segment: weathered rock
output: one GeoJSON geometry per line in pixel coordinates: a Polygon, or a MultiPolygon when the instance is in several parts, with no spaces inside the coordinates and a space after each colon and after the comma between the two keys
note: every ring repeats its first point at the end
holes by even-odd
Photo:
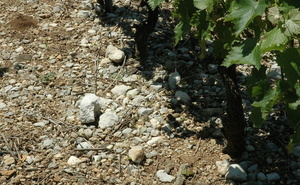
{"type": "Polygon", "coordinates": [[[275,172],[276,173],[271,173],[266,175],[267,179],[267,181],[272,182],[274,182],[280,180],[280,175],[279,174],[275,172]]]}
{"type": "Polygon", "coordinates": [[[241,168],[238,164],[231,164],[229,167],[227,172],[225,176],[226,179],[230,179],[238,182],[245,182],[247,179],[247,173],[243,170],[245,169],[241,168]]]}
{"type": "Polygon", "coordinates": [[[293,155],[296,157],[300,157],[300,146],[295,146],[297,147],[294,147],[293,151],[293,155]]]}
{"type": "Polygon", "coordinates": [[[98,126],[103,129],[105,128],[114,126],[117,122],[118,124],[119,119],[118,115],[114,112],[112,111],[108,111],[104,113],[100,116],[100,117],[99,121],[98,126]]]}
{"type": "Polygon", "coordinates": [[[86,124],[90,123],[94,123],[99,117],[101,112],[100,111],[99,97],[98,97],[94,94],[87,93],[83,98],[80,103],[80,116],[81,122],[86,124]]]}
{"type": "Polygon", "coordinates": [[[141,107],[140,109],[139,107],[138,114],[141,116],[147,115],[153,112],[153,109],[149,108],[147,108],[141,107]]]}
{"type": "Polygon", "coordinates": [[[129,90],[126,94],[126,96],[132,99],[133,98],[137,96],[140,92],[140,90],[136,89],[131,89],[133,90],[129,90]]]}
{"type": "Polygon", "coordinates": [[[109,45],[106,50],[106,55],[110,60],[114,62],[119,63],[123,62],[123,61],[125,57],[125,53],[121,50],[111,45],[109,45]]]}
{"type": "Polygon", "coordinates": [[[130,86],[122,85],[117,85],[119,86],[115,86],[111,91],[114,95],[118,96],[123,95],[125,95],[128,90],[132,88],[130,86]]]}
{"type": "Polygon", "coordinates": [[[44,148],[48,148],[52,146],[53,146],[54,141],[51,139],[48,138],[46,139],[43,141],[42,140],[41,147],[44,148]]]}
{"type": "Polygon", "coordinates": [[[183,103],[185,104],[189,104],[191,102],[191,98],[190,97],[186,92],[180,91],[176,91],[175,96],[176,100],[178,100],[178,101],[183,103]]]}
{"type": "Polygon", "coordinates": [[[68,165],[75,165],[82,162],[82,160],[74,156],[70,156],[70,157],[67,162],[68,165]]]}
{"type": "Polygon", "coordinates": [[[82,142],[78,144],[76,148],[79,149],[93,148],[93,146],[88,142],[82,142]]]}
{"type": "Polygon", "coordinates": [[[230,165],[230,162],[228,160],[225,160],[221,161],[216,161],[216,165],[218,169],[218,171],[221,175],[225,175],[230,165]]]}
{"type": "Polygon", "coordinates": [[[163,170],[158,170],[156,173],[156,175],[159,179],[161,182],[171,182],[176,178],[173,176],[169,175],[163,170]]]}
{"type": "Polygon", "coordinates": [[[256,150],[255,149],[252,145],[248,145],[247,144],[246,149],[248,152],[252,152],[256,150]]]}
{"type": "Polygon", "coordinates": [[[267,179],[267,178],[265,174],[260,172],[260,173],[257,174],[257,180],[264,181],[267,179]]]}
{"type": "Polygon", "coordinates": [[[160,136],[156,136],[158,137],[153,137],[151,140],[147,141],[147,144],[151,146],[155,144],[161,143],[163,140],[164,139],[160,136]]]}
{"type": "Polygon", "coordinates": [[[258,166],[259,165],[255,164],[251,166],[246,170],[249,172],[258,172],[258,166]]]}
{"type": "Polygon", "coordinates": [[[144,152],[143,147],[139,146],[135,146],[133,147],[129,150],[128,155],[133,162],[136,163],[140,163],[144,160],[145,156],[144,152]]]}
{"type": "Polygon", "coordinates": [[[176,71],[177,72],[175,72],[169,77],[168,82],[169,86],[171,89],[175,89],[176,87],[180,82],[181,78],[180,74],[176,71]]]}
{"type": "Polygon", "coordinates": [[[91,16],[93,14],[89,11],[83,10],[79,10],[77,16],[80,18],[84,18],[85,19],[91,16]]]}
{"type": "Polygon", "coordinates": [[[5,156],[4,157],[4,165],[7,166],[15,163],[15,159],[11,156],[7,155],[5,156]]]}
{"type": "Polygon", "coordinates": [[[4,104],[6,103],[0,102],[0,109],[2,109],[6,107],[8,105],[4,104]]]}

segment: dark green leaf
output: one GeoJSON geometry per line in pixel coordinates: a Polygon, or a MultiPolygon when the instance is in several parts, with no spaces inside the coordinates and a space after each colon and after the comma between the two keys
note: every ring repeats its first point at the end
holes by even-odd
{"type": "Polygon", "coordinates": [[[163,0],[148,0],[148,3],[152,10],[153,10],[159,5],[163,2],[165,1],[163,0]]]}
{"type": "Polygon", "coordinates": [[[184,37],[185,37],[188,32],[189,32],[191,27],[190,24],[186,23],[182,21],[180,21],[176,26],[174,29],[175,37],[175,45],[184,37]]]}
{"type": "MultiPolygon", "coordinates": [[[[261,113],[262,111],[262,118],[265,120],[273,108],[274,105],[276,104],[278,99],[280,98],[280,94],[281,92],[280,88],[274,88],[276,89],[271,89],[266,92],[262,100],[260,101],[256,101],[251,105],[255,107],[260,107],[261,113]]],[[[275,86],[278,87],[280,86],[275,86]]]]}
{"type": "Polygon", "coordinates": [[[282,67],[282,71],[285,76],[292,87],[299,79],[300,81],[300,54],[298,50],[294,48],[290,48],[286,50],[281,54],[280,54],[277,61],[279,65],[280,66],[282,67]]]}
{"type": "Polygon", "coordinates": [[[185,37],[188,32],[190,31],[191,27],[190,22],[193,15],[196,11],[197,10],[194,6],[193,4],[193,0],[179,0],[175,1],[174,5],[176,8],[174,12],[174,15],[178,17],[180,20],[180,21],[175,28],[174,33],[175,31],[175,44],[177,44],[180,39],[185,37]]]}
{"type": "Polygon", "coordinates": [[[226,57],[222,65],[227,67],[234,64],[246,64],[253,65],[257,68],[260,68],[261,54],[260,46],[256,45],[256,39],[247,39],[247,40],[243,42],[240,46],[233,47],[232,49],[226,57]]]}
{"type": "Polygon", "coordinates": [[[251,96],[254,100],[261,99],[262,99],[265,94],[269,89],[269,85],[267,81],[266,80],[262,80],[258,82],[257,82],[255,86],[252,87],[251,96]]]}
{"type": "Polygon", "coordinates": [[[253,107],[251,111],[250,118],[252,122],[253,120],[254,127],[258,128],[261,127],[262,124],[264,120],[262,118],[262,113],[260,108],[258,107],[253,107]]]}
{"type": "Polygon", "coordinates": [[[287,36],[291,36],[295,35],[300,34],[300,11],[298,9],[294,9],[290,11],[289,10],[288,16],[289,18],[285,21],[284,26],[285,26],[285,30],[284,34],[287,36]]]}
{"type": "Polygon", "coordinates": [[[263,53],[274,50],[278,50],[280,51],[284,49],[285,48],[288,41],[288,37],[281,31],[283,30],[275,26],[275,28],[268,32],[266,34],[263,40],[262,39],[261,47],[262,53],[263,53]]]}
{"type": "Polygon", "coordinates": [[[278,7],[276,6],[272,7],[271,6],[268,10],[268,19],[271,23],[275,25],[276,24],[280,21],[282,20],[282,14],[281,16],[280,11],[278,7]]]}
{"type": "Polygon", "coordinates": [[[225,21],[231,21],[235,24],[235,28],[236,28],[235,34],[238,35],[243,31],[256,16],[262,16],[264,12],[267,5],[264,0],[257,1],[255,0],[242,0],[238,1],[232,1],[232,5],[228,15],[225,17],[225,21]]]}
{"type": "Polygon", "coordinates": [[[213,9],[214,0],[194,0],[194,6],[199,9],[202,10],[208,9],[206,10],[210,13],[213,9]]]}

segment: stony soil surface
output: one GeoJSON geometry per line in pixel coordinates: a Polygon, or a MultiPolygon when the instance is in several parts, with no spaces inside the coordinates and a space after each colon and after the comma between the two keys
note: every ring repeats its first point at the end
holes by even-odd
{"type": "MultiPolygon", "coordinates": [[[[115,1],[115,12],[102,18],[96,16],[93,9],[94,1],[82,1],[36,0],[22,1],[1,0],[0,5],[0,163],[0,184],[169,184],[299,184],[300,170],[299,153],[296,149],[292,155],[285,152],[286,137],[289,133],[284,121],[284,115],[279,108],[261,130],[248,127],[247,149],[241,160],[234,160],[221,152],[225,142],[220,130],[226,102],[226,95],[214,64],[207,65],[198,59],[199,49],[192,38],[186,39],[174,49],[172,40],[174,23],[169,12],[170,8],[168,4],[164,4],[155,32],[150,36],[148,57],[143,63],[134,57],[134,26],[143,20],[146,13],[135,1],[115,1]],[[103,128],[98,127],[98,123],[91,125],[81,124],[79,103],[86,93],[93,93],[102,99],[101,112],[111,111],[117,115],[117,122],[109,127],[103,128]],[[112,45],[124,51],[127,57],[120,63],[115,63],[106,58],[105,53],[108,45],[112,45]],[[236,163],[244,169],[237,177],[224,176],[219,161],[236,163]]],[[[244,77],[249,71],[244,67],[238,67],[241,74],[240,82],[243,88],[244,77]]],[[[245,97],[245,110],[248,110],[250,103],[245,97]]]]}

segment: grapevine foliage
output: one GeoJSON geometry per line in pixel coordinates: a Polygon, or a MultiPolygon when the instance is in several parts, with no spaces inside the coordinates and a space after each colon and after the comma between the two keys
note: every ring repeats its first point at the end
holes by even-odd
{"type": "MultiPolygon", "coordinates": [[[[291,137],[288,149],[292,149],[295,144],[300,142],[300,54],[299,46],[300,26],[300,0],[191,0],[174,0],[174,16],[179,18],[179,22],[175,28],[175,45],[190,32],[191,29],[195,30],[202,52],[201,56],[205,58],[206,52],[206,42],[211,41],[214,49],[212,55],[216,58],[223,59],[222,65],[228,67],[234,64],[245,64],[253,66],[252,74],[248,79],[248,92],[253,101],[251,115],[251,119],[258,128],[272,111],[275,105],[281,103],[285,105],[284,110],[287,115],[290,127],[295,129],[295,133],[291,137]],[[271,70],[263,60],[263,56],[272,56],[274,61],[281,68],[279,78],[271,78],[269,74],[271,70]]],[[[157,6],[163,0],[149,0],[150,6],[157,6]]]]}

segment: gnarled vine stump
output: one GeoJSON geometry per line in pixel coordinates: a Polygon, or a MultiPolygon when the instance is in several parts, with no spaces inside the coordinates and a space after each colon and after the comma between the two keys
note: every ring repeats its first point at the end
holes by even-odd
{"type": "Polygon", "coordinates": [[[236,77],[236,71],[235,64],[227,68],[222,66],[219,67],[219,72],[223,80],[224,85],[226,89],[228,105],[227,103],[227,116],[223,122],[223,133],[227,141],[227,145],[224,149],[223,152],[229,155],[233,158],[240,157],[245,150],[245,135],[244,130],[246,126],[246,122],[244,117],[244,113],[242,105],[242,100],[239,88],[238,87],[236,77]]]}
{"type": "Polygon", "coordinates": [[[151,8],[148,4],[146,4],[148,9],[148,16],[147,21],[141,23],[137,26],[135,36],[135,42],[136,56],[141,58],[143,59],[146,55],[147,48],[148,44],[148,40],[149,36],[154,30],[158,19],[159,9],[157,6],[153,11],[151,8]]]}

